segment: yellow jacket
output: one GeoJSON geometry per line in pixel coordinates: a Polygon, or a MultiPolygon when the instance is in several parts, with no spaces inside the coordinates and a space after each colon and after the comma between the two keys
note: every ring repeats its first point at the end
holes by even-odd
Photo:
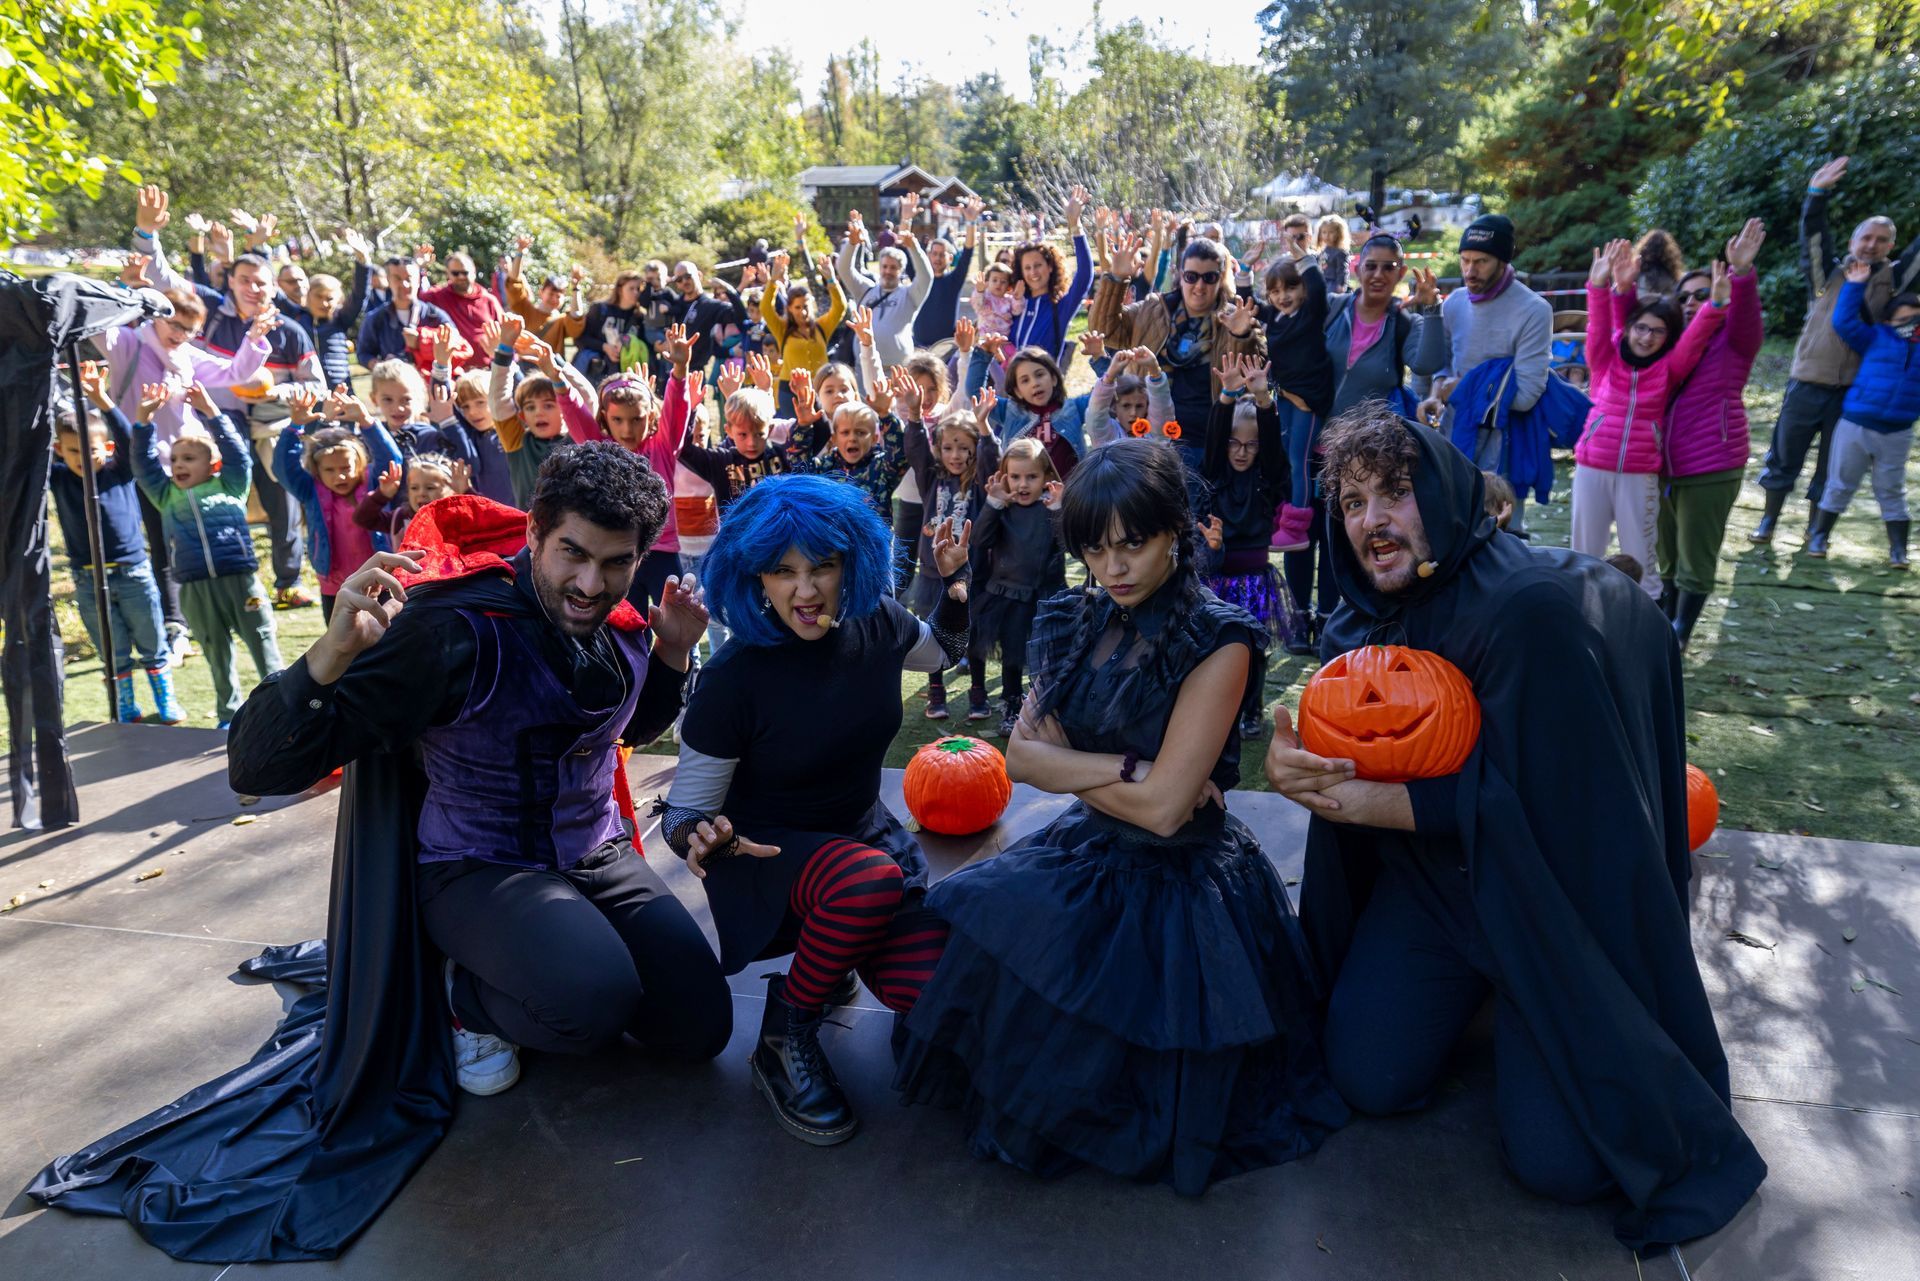
{"type": "Polygon", "coordinates": [[[828,280],[830,307],[816,322],[812,338],[790,332],[785,314],[776,293],[783,299],[786,285],[771,281],[762,293],[760,307],[770,338],[770,354],[774,355],[775,374],[780,384],[786,384],[788,370],[803,369],[811,374],[827,363],[827,343],[846,313],[846,300],[838,281],[828,280]]]}

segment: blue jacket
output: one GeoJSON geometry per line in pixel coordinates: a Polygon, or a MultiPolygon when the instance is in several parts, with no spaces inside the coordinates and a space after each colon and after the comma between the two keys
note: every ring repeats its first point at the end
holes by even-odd
{"type": "Polygon", "coordinates": [[[1920,417],[1920,342],[1902,338],[1890,324],[1869,325],[1862,316],[1865,286],[1851,281],[1844,283],[1832,313],[1832,328],[1863,359],[1844,400],[1843,417],[1873,431],[1893,432],[1911,428],[1920,417]]]}
{"type": "MultiPolygon", "coordinates": [[[[355,353],[362,366],[369,369],[380,360],[390,358],[412,360],[412,354],[405,345],[404,326],[390,301],[369,313],[360,328],[355,353]]],[[[453,325],[452,318],[442,309],[417,297],[413,306],[413,327],[418,328],[453,325]]]]}
{"type": "Polygon", "coordinates": [[[456,408],[454,418],[437,426],[442,448],[450,458],[467,464],[471,473],[471,491],[509,506],[516,505],[508,456],[500,443],[496,431],[478,431],[468,423],[456,408]]]}
{"type": "Polygon", "coordinates": [[[221,414],[205,425],[217,441],[221,468],[211,479],[189,490],[178,487],[160,463],[151,424],[136,424],[133,429],[133,459],[137,484],[160,511],[171,556],[171,573],[183,583],[223,576],[254,573],[259,565],[247,521],[247,497],[251,481],[252,454],[228,415],[221,414]]]}
{"type": "MultiPolygon", "coordinates": [[[[303,467],[304,429],[290,422],[282,430],[273,455],[273,474],[283,488],[301,504],[307,554],[317,575],[326,575],[331,569],[330,538],[318,495],[316,479],[303,467]]],[[[372,457],[364,480],[370,484],[376,482],[390,464],[402,461],[400,453],[387,429],[375,423],[358,432],[372,457]]],[[[393,550],[385,533],[376,531],[372,535],[373,547],[379,551],[393,550]]]]}
{"type": "MultiPolygon", "coordinates": [[[[134,475],[130,424],[116,407],[103,414],[113,446],[112,458],[94,474],[101,520],[104,559],[109,564],[132,565],[147,562],[148,555],[134,475]]],[[[51,468],[50,486],[72,568],[78,573],[92,564],[83,480],[69,469],[63,460],[56,459],[51,468]]]]}
{"type": "Polygon", "coordinates": [[[1592,402],[1563,378],[1550,374],[1538,402],[1526,412],[1511,409],[1518,383],[1508,376],[1514,362],[1511,357],[1486,360],[1463,375],[1448,399],[1453,413],[1452,443],[1470,458],[1475,456],[1478,430],[1492,417],[1491,425],[1504,433],[1500,471],[1512,484],[1517,494],[1524,498],[1530,490],[1538,503],[1549,500],[1554,474],[1551,447],[1567,448],[1576,443],[1592,402]]]}

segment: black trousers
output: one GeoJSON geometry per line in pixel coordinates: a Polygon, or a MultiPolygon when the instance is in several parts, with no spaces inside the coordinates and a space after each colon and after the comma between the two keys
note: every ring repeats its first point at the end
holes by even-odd
{"type": "Polygon", "coordinates": [[[662,596],[667,577],[684,575],[684,568],[678,552],[649,551],[642,559],[628,590],[627,600],[645,616],[653,605],[658,603],[662,596]]]}
{"type": "Polygon", "coordinates": [[[64,687],[63,646],[52,612],[49,557],[43,544],[23,553],[23,560],[10,568],[0,589],[0,631],[4,631],[4,650],[0,652],[0,676],[9,728],[8,770],[13,827],[29,830],[66,828],[80,819],[63,726],[64,687]]]}
{"type": "Polygon", "coordinates": [[[566,871],[525,870],[471,860],[419,864],[417,882],[423,922],[433,943],[454,962],[453,1008],[462,1025],[529,1049],[570,1054],[586,1054],[629,1035],[651,1050],[691,1060],[712,1059],[726,1046],[732,1031],[732,999],[718,960],[691,914],[624,840],[604,844],[566,871]]]}
{"type": "MultiPolygon", "coordinates": [[[[1492,993],[1484,944],[1470,900],[1465,869],[1437,859],[1388,859],[1357,926],[1352,947],[1341,967],[1329,1005],[1326,1045],[1329,1074],[1339,1092],[1355,1109],[1380,1116],[1424,1107],[1462,1034],[1492,993]]],[[[1519,1012],[1498,994],[1493,995],[1497,1123],[1506,1164],[1522,1184],[1537,1193],[1568,1204],[1592,1200],[1611,1188],[1612,1179],[1576,1124],[1519,1012]]]]}
{"type": "Polygon", "coordinates": [[[1843,408],[1848,388],[1789,380],[1773,435],[1765,454],[1757,483],[1763,490],[1791,491],[1800,473],[1810,448],[1816,445],[1814,466],[1807,493],[1809,501],[1818,504],[1825,487],[1832,435],[1843,408]]]}

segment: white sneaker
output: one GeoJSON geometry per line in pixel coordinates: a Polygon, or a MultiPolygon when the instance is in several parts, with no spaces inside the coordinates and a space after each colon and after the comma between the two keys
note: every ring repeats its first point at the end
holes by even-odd
{"type": "Polygon", "coordinates": [[[450,1015],[454,1019],[453,1038],[458,1084],[465,1092],[480,1096],[489,1096],[510,1089],[519,1079],[518,1047],[497,1036],[470,1031],[461,1026],[451,1008],[454,962],[448,957],[445,968],[445,979],[450,1015]]]}
{"type": "Polygon", "coordinates": [[[517,1083],[520,1073],[517,1047],[496,1036],[478,1033],[457,1027],[453,1030],[458,1084],[465,1092],[480,1096],[489,1096],[505,1091],[517,1083]]]}
{"type": "Polygon", "coordinates": [[[191,638],[187,630],[176,623],[167,623],[166,628],[166,654],[169,668],[178,668],[190,656],[191,638]]]}

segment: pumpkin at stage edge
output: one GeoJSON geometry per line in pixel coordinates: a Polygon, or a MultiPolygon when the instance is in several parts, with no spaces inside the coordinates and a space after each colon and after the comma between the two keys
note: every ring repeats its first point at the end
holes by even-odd
{"type": "Polygon", "coordinates": [[[1299,734],[1304,748],[1323,757],[1353,760],[1358,778],[1384,782],[1404,782],[1456,773],[1468,758],[1479,736],[1481,713],[1470,683],[1462,671],[1436,653],[1400,646],[1365,646],[1334,657],[1309,680],[1299,700],[1299,734]]]}
{"type": "Polygon", "coordinates": [[[1716,829],[1720,805],[1717,789],[1709,776],[1699,767],[1690,763],[1686,766],[1687,818],[1689,851],[1696,851],[1710,838],[1716,829]]]}
{"type": "Polygon", "coordinates": [[[922,746],[909,761],[904,774],[903,789],[908,811],[924,830],[951,836],[971,835],[992,826],[1006,810],[1012,790],[1001,751],[983,740],[963,735],[951,735],[922,746]]]}

